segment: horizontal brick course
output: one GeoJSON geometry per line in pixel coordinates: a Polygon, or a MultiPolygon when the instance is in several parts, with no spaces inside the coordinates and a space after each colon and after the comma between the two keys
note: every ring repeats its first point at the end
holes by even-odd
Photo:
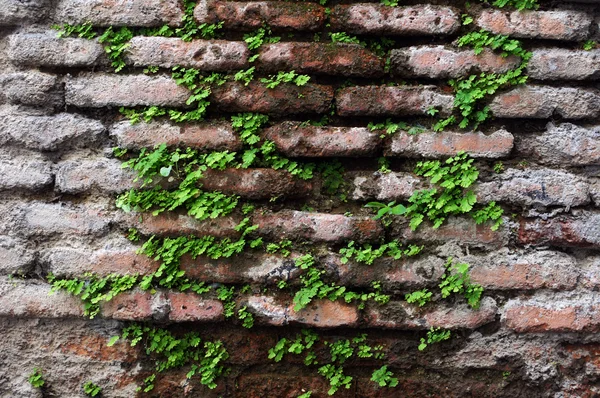
{"type": "Polygon", "coordinates": [[[43,108],[58,109],[64,105],[64,98],[63,93],[59,85],[59,81],[56,75],[34,71],[29,71],[25,72],[20,72],[4,74],[0,74],[0,104],[4,102],[12,104],[20,105],[39,106],[43,108]]]}
{"type": "Polygon", "coordinates": [[[560,247],[584,247],[596,249],[600,247],[600,214],[589,212],[582,212],[575,216],[565,216],[553,218],[547,220],[533,219],[521,219],[518,236],[519,242],[523,244],[544,245],[548,244],[560,247]]]}
{"type": "Polygon", "coordinates": [[[118,320],[137,321],[164,320],[170,308],[169,303],[165,294],[161,292],[154,293],[138,290],[134,290],[121,293],[116,296],[110,301],[101,303],[101,313],[102,317],[118,320]]]}
{"type": "Polygon", "coordinates": [[[589,51],[581,50],[572,50],[553,48],[547,49],[538,49],[533,51],[533,55],[528,64],[527,69],[527,74],[531,79],[546,80],[579,80],[596,79],[600,78],[600,50],[593,50],[589,51]]]}
{"type": "Polygon", "coordinates": [[[168,298],[170,305],[169,320],[174,322],[197,321],[204,322],[219,321],[223,320],[223,305],[220,301],[212,299],[206,299],[202,298],[196,294],[192,293],[168,292],[168,298]]]}
{"type": "Polygon", "coordinates": [[[376,116],[391,115],[395,116],[402,115],[425,115],[430,108],[438,109],[441,116],[448,116],[452,110],[454,98],[450,95],[442,94],[433,86],[410,87],[364,86],[356,86],[340,89],[336,96],[338,114],[342,116],[376,116]]]}
{"type": "Polygon", "coordinates": [[[421,5],[406,7],[391,7],[378,4],[360,3],[349,5],[338,5],[333,8],[331,16],[331,25],[334,30],[357,34],[398,35],[421,35],[425,36],[451,34],[458,30],[460,23],[459,19],[460,13],[456,8],[430,5],[421,5]]]}
{"type": "Polygon", "coordinates": [[[214,219],[210,219],[199,221],[192,217],[171,212],[153,216],[149,213],[131,213],[119,216],[120,225],[138,229],[140,233],[149,235],[170,236],[192,235],[201,236],[209,235],[217,237],[235,237],[239,235],[235,230],[240,220],[229,217],[221,217],[214,219]]]}
{"type": "Polygon", "coordinates": [[[455,78],[483,72],[492,73],[503,73],[518,66],[520,62],[519,58],[514,56],[504,57],[488,49],[477,55],[471,50],[462,50],[450,49],[440,45],[438,46],[416,46],[392,50],[390,55],[391,63],[391,71],[398,76],[415,77],[423,77],[436,79],[455,78]]]}
{"type": "Polygon", "coordinates": [[[46,17],[48,9],[48,2],[45,0],[31,0],[26,2],[19,0],[0,0],[0,26],[20,25],[27,22],[34,22],[46,17]]]}
{"type": "Polygon", "coordinates": [[[59,192],[74,194],[95,191],[111,193],[119,193],[127,190],[136,185],[132,182],[138,174],[130,169],[122,169],[120,160],[103,158],[86,158],[63,161],[58,164],[56,170],[56,190],[59,192]]]}
{"type": "Polygon", "coordinates": [[[21,152],[18,156],[8,152],[0,151],[0,190],[4,191],[18,189],[36,191],[42,190],[50,186],[54,180],[54,176],[52,168],[52,163],[35,153],[21,152]]]}
{"type": "Polygon", "coordinates": [[[573,41],[584,40],[588,37],[589,29],[592,23],[592,18],[583,12],[563,10],[557,11],[528,11],[522,12],[518,11],[486,10],[480,13],[476,20],[476,24],[481,28],[497,34],[509,35],[513,37],[533,39],[547,39],[573,41]]]}
{"type": "Polygon", "coordinates": [[[286,70],[293,70],[299,73],[368,77],[378,77],[384,75],[384,60],[378,57],[370,51],[357,44],[331,43],[319,43],[285,42],[286,43],[267,44],[260,47],[260,56],[257,61],[258,70],[270,73],[286,70]]]}
{"type": "Polygon", "coordinates": [[[126,60],[134,66],[145,66],[152,65],[167,68],[178,66],[187,67],[205,71],[229,71],[246,67],[249,53],[245,43],[241,42],[218,40],[194,40],[189,43],[178,38],[150,37],[137,36],[130,41],[130,45],[127,49],[126,60]]]}
{"type": "Polygon", "coordinates": [[[35,235],[67,234],[80,235],[102,235],[107,232],[111,221],[111,215],[104,210],[82,205],[74,206],[36,202],[32,202],[30,205],[23,206],[24,214],[23,222],[27,233],[35,235]]]}
{"type": "Polygon", "coordinates": [[[529,85],[516,88],[496,96],[490,104],[490,109],[495,117],[508,118],[533,118],[540,119],[549,118],[554,115],[558,115],[566,119],[578,119],[593,118],[600,115],[600,92],[596,90],[565,87],[533,86],[529,85]]]}

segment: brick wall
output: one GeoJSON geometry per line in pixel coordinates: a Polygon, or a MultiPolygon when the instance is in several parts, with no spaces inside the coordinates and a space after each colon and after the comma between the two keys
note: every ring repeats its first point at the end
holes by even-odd
{"type": "MultiPolygon", "coordinates": [[[[81,386],[89,379],[103,388],[103,397],[295,397],[312,390],[312,397],[327,397],[328,381],[293,355],[276,364],[266,356],[281,337],[293,338],[303,328],[331,341],[367,333],[370,344],[384,346],[385,360],[352,358],[343,368],[354,380],[335,394],[341,397],[584,397],[600,396],[600,126],[600,46],[600,8],[591,1],[542,1],[539,9],[519,11],[476,2],[406,1],[395,7],[378,3],[200,0],[188,14],[177,0],[0,0],[0,397],[85,397],[81,386]],[[241,152],[246,144],[229,119],[246,111],[270,116],[258,133],[262,141],[270,140],[282,158],[315,165],[314,178],[305,179],[265,164],[205,170],[201,189],[239,197],[239,206],[224,216],[202,219],[179,208],[153,216],[150,212],[125,212],[114,204],[118,195],[142,185],[112,152],[113,146],[129,149],[125,159],[155,145],[196,149],[198,155],[219,151],[241,152]],[[80,298],[60,289],[52,295],[48,274],[60,279],[154,274],[162,262],[135,251],[151,237],[204,236],[240,240],[241,202],[254,205],[251,238],[267,243],[290,239],[290,255],[253,248],[227,258],[184,255],[178,266],[192,280],[213,288],[201,295],[182,289],[133,287],[100,304],[100,314],[89,320],[80,298]],[[365,204],[372,201],[405,203],[415,192],[432,187],[429,180],[414,173],[418,161],[450,158],[464,150],[480,172],[473,190],[480,204],[495,202],[503,209],[503,223],[496,232],[466,215],[449,217],[438,229],[427,221],[413,232],[402,215],[383,224],[365,204]],[[135,393],[153,371],[156,359],[121,339],[111,347],[107,341],[133,322],[146,322],[179,335],[197,331],[203,339],[221,341],[228,350],[227,372],[213,390],[186,376],[190,366],[159,373],[151,393],[135,393]],[[526,69],[527,83],[503,87],[482,100],[493,116],[474,129],[449,125],[442,131],[433,131],[436,121],[458,113],[450,79],[515,70],[523,60],[486,48],[477,56],[471,48],[457,46],[457,37],[480,29],[516,38],[532,54],[526,69]],[[190,89],[172,79],[171,68],[178,66],[227,75],[224,84],[210,86],[209,107],[203,120],[178,123],[165,116],[132,125],[119,107],[189,110],[190,89]],[[312,252],[326,283],[369,294],[374,280],[391,300],[385,304],[316,299],[297,311],[292,300],[306,273],[295,260],[312,252]],[[51,25],[90,23],[96,33],[128,26],[135,33],[123,53],[124,69],[116,74],[103,44],[96,38],[58,37],[51,25]],[[443,300],[437,291],[448,257],[470,265],[470,279],[485,288],[480,305],[474,309],[461,296],[443,300]],[[423,246],[420,254],[395,260],[385,255],[370,265],[343,259],[340,250],[349,244],[394,242],[423,246]],[[217,38],[160,37],[143,28],[180,27],[186,15],[198,24],[223,23],[217,38]],[[245,307],[255,320],[254,328],[244,328],[237,316],[227,317],[227,303],[217,297],[217,287],[236,287],[235,311],[245,307]],[[270,89],[260,78],[291,70],[311,77],[304,86],[287,82],[270,89]],[[418,344],[432,326],[451,330],[452,338],[419,351],[418,344]],[[251,49],[244,37],[267,25],[280,40],[251,49]],[[419,127],[416,135],[403,127],[387,137],[367,126],[389,119],[419,127]],[[384,363],[399,380],[396,388],[379,387],[368,379],[384,363]],[[405,294],[424,287],[434,292],[433,301],[422,307],[405,302],[405,294]],[[343,170],[341,187],[331,190],[323,164],[343,170]],[[40,390],[26,381],[35,367],[42,369],[47,384],[40,390]],[[331,43],[330,32],[344,32],[366,43],[331,43]],[[246,84],[233,78],[236,72],[254,67],[255,79],[246,84]],[[382,38],[395,40],[383,54],[369,44],[382,38]],[[142,239],[133,242],[126,238],[133,228],[142,239]],[[474,22],[463,26],[462,14],[469,14],[474,22]],[[379,167],[380,158],[388,159],[388,171],[379,167]]],[[[177,182],[165,178],[152,183],[173,190],[177,182]]],[[[326,362],[326,348],[321,343],[316,354],[326,362]]]]}

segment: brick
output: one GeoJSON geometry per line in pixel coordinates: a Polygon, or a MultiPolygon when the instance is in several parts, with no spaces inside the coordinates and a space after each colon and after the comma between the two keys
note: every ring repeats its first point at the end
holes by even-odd
{"type": "Polygon", "coordinates": [[[590,186],[586,179],[573,174],[551,169],[527,170],[508,169],[504,172],[495,176],[492,181],[479,183],[476,188],[478,200],[484,202],[497,201],[531,207],[544,206],[563,206],[568,209],[573,206],[581,206],[590,203],[590,186]]]}
{"type": "Polygon", "coordinates": [[[98,108],[108,106],[163,106],[184,107],[190,93],[186,88],[177,85],[174,80],[166,76],[127,75],[119,75],[100,73],[94,74],[83,74],[67,80],[66,85],[66,103],[73,106],[98,108]]]}
{"type": "Polygon", "coordinates": [[[576,295],[558,294],[551,296],[536,297],[529,299],[512,299],[508,301],[503,310],[502,319],[506,327],[520,333],[570,332],[586,332],[591,333],[600,331],[600,306],[597,293],[591,292],[576,295]]]}
{"type": "Polygon", "coordinates": [[[414,46],[406,48],[392,50],[390,56],[390,69],[396,75],[406,77],[422,77],[436,79],[456,78],[484,72],[489,73],[503,73],[515,68],[520,64],[520,58],[513,56],[503,57],[487,49],[477,55],[471,50],[459,50],[438,46],[414,46]]]}
{"type": "Polygon", "coordinates": [[[152,147],[164,143],[171,147],[189,147],[200,149],[221,151],[226,150],[235,151],[241,149],[241,142],[231,126],[231,123],[218,121],[210,121],[191,124],[178,124],[163,122],[138,123],[133,126],[128,120],[111,125],[110,135],[115,138],[120,147],[131,149],[139,149],[145,147],[152,147]]]}
{"type": "Polygon", "coordinates": [[[533,219],[521,219],[518,234],[518,240],[521,244],[544,245],[548,244],[553,246],[566,247],[575,247],[596,248],[600,247],[600,214],[584,211],[572,214],[574,216],[563,216],[552,218],[547,220],[533,219]]]}
{"type": "Polygon", "coordinates": [[[441,116],[448,116],[452,111],[454,98],[450,95],[442,94],[436,90],[434,86],[405,87],[401,86],[396,87],[378,86],[354,86],[339,90],[336,96],[337,107],[339,116],[378,116],[391,115],[395,116],[404,115],[425,115],[430,108],[438,109],[441,116]]]}
{"type": "Polygon", "coordinates": [[[535,86],[528,85],[516,88],[496,96],[490,104],[490,109],[495,117],[506,118],[534,118],[543,119],[558,115],[567,119],[581,119],[597,117],[600,113],[600,96],[598,91],[589,89],[565,87],[535,86]]]}
{"type": "Polygon", "coordinates": [[[359,316],[355,305],[347,304],[340,300],[333,302],[329,300],[316,300],[311,303],[305,308],[297,312],[293,310],[294,304],[288,304],[281,300],[268,296],[251,296],[245,302],[247,306],[256,316],[260,322],[276,326],[281,326],[289,324],[300,324],[320,328],[325,328],[345,326],[353,326],[357,324],[359,316]]]}
{"type": "Polygon", "coordinates": [[[35,252],[28,250],[26,246],[26,242],[9,236],[0,235],[0,263],[0,276],[20,274],[27,274],[33,268],[35,257],[35,252]]]}
{"type": "Polygon", "coordinates": [[[222,303],[218,300],[210,299],[205,299],[193,293],[168,292],[168,298],[170,305],[169,320],[176,322],[196,321],[203,322],[208,322],[221,321],[224,315],[222,303]]]}
{"type": "Polygon", "coordinates": [[[316,31],[322,26],[325,20],[325,9],[317,4],[311,3],[300,3],[272,1],[237,2],[206,0],[200,0],[194,12],[195,17],[199,23],[215,23],[222,21],[228,29],[252,30],[267,25],[276,30],[316,31]]]}
{"type": "Polygon", "coordinates": [[[176,66],[188,67],[204,71],[220,71],[225,72],[246,67],[249,52],[244,42],[217,40],[195,40],[187,42],[177,38],[153,37],[135,36],[131,41],[126,53],[127,62],[137,67],[151,65],[169,68],[176,66]]]}
{"type": "Polygon", "coordinates": [[[579,50],[572,50],[556,48],[534,50],[533,55],[528,64],[527,69],[527,74],[531,79],[546,80],[583,80],[596,79],[600,78],[600,50],[593,50],[589,51],[579,50]]]}
{"type": "Polygon", "coordinates": [[[38,202],[34,202],[24,207],[25,212],[23,221],[28,233],[36,235],[65,234],[88,235],[103,235],[108,231],[111,220],[109,216],[108,212],[88,206],[77,205],[71,206],[59,204],[54,204],[38,202]]]}
{"type": "Polygon", "coordinates": [[[440,305],[430,304],[429,306],[421,307],[402,301],[392,301],[385,305],[379,306],[372,305],[368,307],[366,316],[368,325],[372,327],[398,329],[428,329],[432,327],[440,327],[446,329],[474,329],[494,321],[497,311],[496,301],[489,297],[483,297],[479,309],[475,310],[463,303],[451,305],[440,305]]]}
{"type": "Polygon", "coordinates": [[[459,16],[460,12],[455,8],[431,5],[422,5],[406,7],[391,7],[378,4],[364,4],[340,5],[334,7],[331,16],[331,25],[333,30],[357,34],[396,35],[407,36],[405,35],[418,36],[445,35],[455,33],[460,26],[459,16]]]}
{"type": "Polygon", "coordinates": [[[37,153],[20,151],[19,153],[13,153],[0,151],[0,190],[6,191],[13,190],[19,190],[40,191],[52,185],[54,178],[52,167],[52,163],[37,153]]]}
{"type": "Polygon", "coordinates": [[[441,133],[431,132],[426,132],[415,135],[411,135],[402,131],[395,133],[390,142],[388,148],[383,152],[387,156],[395,156],[423,158],[437,158],[445,156],[453,156],[462,151],[468,153],[471,157],[482,158],[501,158],[509,155],[513,147],[514,136],[503,128],[488,135],[480,132],[467,133],[446,131],[441,133]]]}
{"type": "Polygon", "coordinates": [[[59,87],[59,82],[55,75],[33,71],[21,72],[0,75],[0,104],[3,100],[11,104],[18,104],[42,107],[57,108],[62,107],[64,103],[63,94],[59,87]]]}
{"type": "Polygon", "coordinates": [[[51,116],[37,116],[20,114],[9,111],[0,113],[0,144],[12,144],[38,150],[46,151],[82,147],[99,139],[105,129],[101,122],[74,114],[61,113],[51,116]]]}
{"type": "Polygon", "coordinates": [[[528,135],[521,138],[516,146],[520,156],[536,159],[535,160],[539,163],[551,165],[580,166],[597,164],[600,160],[600,126],[584,127],[579,126],[569,123],[564,123],[557,125],[553,123],[548,123],[545,130],[542,134],[531,136],[528,135]]]}
{"type": "Polygon", "coordinates": [[[125,292],[119,294],[109,301],[101,303],[101,313],[104,318],[109,318],[117,320],[139,321],[156,320],[164,320],[167,316],[169,309],[169,303],[165,294],[159,292],[154,294],[144,291],[136,290],[125,292]]]}
{"type": "Polygon", "coordinates": [[[340,242],[346,240],[354,240],[361,241],[377,239],[383,232],[381,225],[376,221],[369,218],[359,217],[347,217],[339,214],[313,213],[297,211],[281,211],[276,213],[256,214],[252,222],[259,225],[258,234],[277,240],[283,239],[306,240],[325,242],[340,242]]]}
{"type": "Polygon", "coordinates": [[[529,253],[520,251],[511,251],[507,249],[503,249],[481,256],[472,255],[460,258],[460,262],[465,262],[471,265],[469,273],[473,282],[480,284],[486,289],[501,290],[530,290],[539,289],[570,290],[575,288],[578,282],[579,272],[576,262],[571,256],[557,251],[543,250],[529,253]]]}
{"type": "Polygon", "coordinates": [[[398,172],[383,173],[377,172],[370,173],[364,172],[359,172],[353,174],[353,181],[352,200],[367,200],[371,199],[384,200],[392,200],[407,199],[416,191],[422,189],[426,189],[422,180],[410,173],[398,172]]]}
{"type": "Polygon", "coordinates": [[[286,171],[276,170],[264,168],[246,169],[206,170],[203,178],[200,182],[204,190],[218,191],[228,194],[233,194],[252,199],[267,199],[280,196],[287,197],[304,197],[310,194],[312,187],[310,182],[301,180],[295,177],[286,171]]]}
{"type": "Polygon", "coordinates": [[[59,292],[49,295],[51,286],[47,284],[34,281],[9,280],[8,278],[0,278],[0,316],[31,318],[62,318],[83,316],[83,307],[80,299],[65,292],[59,292]]]}
{"type": "Polygon", "coordinates": [[[384,60],[378,57],[370,51],[357,44],[331,43],[287,42],[263,45],[260,49],[260,56],[256,62],[259,70],[270,73],[276,73],[283,70],[293,70],[299,73],[367,77],[380,77],[384,75],[384,60]]]}
{"type": "Polygon", "coordinates": [[[562,40],[569,41],[577,41],[586,39],[592,22],[591,16],[583,12],[563,10],[557,11],[533,11],[521,12],[519,11],[509,12],[498,10],[485,10],[480,13],[476,19],[476,24],[481,28],[497,34],[507,35],[518,38],[562,40]]]}
{"type": "MultiPolygon", "coordinates": [[[[249,374],[244,374],[240,376],[236,388],[245,398],[258,398],[270,396],[285,397],[296,397],[311,391],[311,397],[326,397],[330,386],[328,380],[316,374],[313,376],[305,376],[302,374],[296,374],[290,375],[277,372],[271,373],[249,374]]],[[[353,396],[354,391],[341,388],[336,393],[336,398],[348,398],[353,396]]]]}
{"type": "Polygon", "coordinates": [[[59,192],[75,194],[93,191],[97,191],[109,193],[119,193],[128,190],[134,186],[133,180],[138,174],[130,169],[122,169],[120,160],[103,158],[67,160],[59,163],[56,172],[56,185],[55,189],[59,192]]]}
{"type": "Polygon", "coordinates": [[[27,1],[15,0],[0,0],[0,26],[4,26],[19,25],[28,22],[34,22],[44,18],[47,14],[49,2],[45,0],[31,0],[27,1]]]}
{"type": "Polygon", "coordinates": [[[234,228],[238,225],[239,220],[229,217],[221,217],[214,219],[208,219],[203,221],[199,221],[192,217],[169,212],[153,216],[149,213],[144,213],[140,214],[134,213],[122,215],[120,221],[123,226],[137,228],[140,233],[148,235],[170,236],[193,235],[200,236],[209,235],[217,237],[236,237],[239,235],[234,228]]]}
{"type": "Polygon", "coordinates": [[[116,2],[109,0],[60,0],[56,6],[55,20],[59,23],[80,24],[90,21],[94,26],[161,26],[165,24],[172,26],[180,26],[183,10],[180,3],[175,0],[137,0],[125,2],[116,2]]]}
{"type": "Polygon", "coordinates": [[[87,67],[95,65],[105,60],[105,52],[103,46],[96,41],[79,38],[59,38],[56,31],[50,31],[42,33],[22,33],[9,36],[8,56],[13,64],[32,66],[65,67],[87,67]]]}
{"type": "Polygon", "coordinates": [[[333,88],[328,86],[309,84],[299,87],[290,83],[284,83],[272,89],[267,89],[263,83],[251,82],[246,86],[239,83],[230,82],[214,88],[209,98],[221,111],[234,112],[251,112],[264,113],[276,116],[283,116],[291,114],[326,113],[332,104],[333,96],[333,88]]]}
{"type": "Polygon", "coordinates": [[[264,134],[265,138],[274,142],[279,152],[285,155],[293,157],[357,157],[374,155],[380,146],[381,141],[378,134],[371,132],[368,128],[356,127],[330,127],[304,126],[296,122],[284,122],[265,129],[264,134]]]}

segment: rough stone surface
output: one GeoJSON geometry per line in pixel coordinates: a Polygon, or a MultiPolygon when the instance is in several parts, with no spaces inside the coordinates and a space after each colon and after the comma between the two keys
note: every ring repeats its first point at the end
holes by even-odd
{"type": "Polygon", "coordinates": [[[0,151],[0,190],[5,191],[18,189],[38,191],[48,187],[53,183],[54,177],[52,169],[52,163],[45,159],[37,153],[26,152],[20,151],[20,154],[13,154],[9,152],[0,151]]]}
{"type": "Polygon", "coordinates": [[[129,169],[122,169],[120,160],[101,158],[96,159],[90,158],[86,159],[77,159],[64,161],[59,163],[56,170],[56,190],[63,193],[74,194],[92,191],[96,191],[120,193],[129,189],[135,185],[132,181],[136,176],[135,172],[129,169]]]}
{"type": "Polygon", "coordinates": [[[56,76],[50,74],[31,71],[32,72],[22,72],[0,75],[0,87],[2,91],[0,95],[0,102],[6,102],[12,104],[19,104],[53,108],[60,108],[64,103],[63,94],[58,86],[58,80],[56,76]]]}
{"type": "Polygon", "coordinates": [[[28,22],[34,22],[46,17],[48,9],[47,10],[48,1],[44,0],[29,0],[25,1],[21,0],[2,0],[0,3],[0,26],[4,26],[19,25],[28,22]]]}
{"type": "Polygon", "coordinates": [[[578,51],[562,49],[551,48],[549,49],[541,49],[533,51],[532,57],[529,61],[527,68],[527,75],[534,79],[543,80],[581,80],[596,79],[600,78],[600,50],[593,50],[589,51],[577,50],[578,51]]]}

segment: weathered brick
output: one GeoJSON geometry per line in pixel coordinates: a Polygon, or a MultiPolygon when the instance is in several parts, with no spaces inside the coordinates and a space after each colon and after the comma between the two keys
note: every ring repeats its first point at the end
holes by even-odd
{"type": "Polygon", "coordinates": [[[396,200],[409,198],[415,191],[427,188],[423,185],[423,181],[410,173],[396,172],[384,173],[376,172],[372,173],[362,172],[354,173],[353,180],[352,200],[366,200],[370,199],[385,200],[396,200]]]}
{"type": "Polygon", "coordinates": [[[101,303],[101,313],[103,317],[119,320],[141,321],[156,320],[164,320],[169,310],[169,303],[165,294],[160,292],[152,294],[151,292],[135,290],[126,292],[119,294],[109,301],[101,303]]]}
{"type": "Polygon", "coordinates": [[[416,46],[392,50],[390,57],[392,72],[397,75],[411,77],[423,77],[436,79],[455,78],[484,72],[489,73],[503,73],[518,66],[520,62],[520,58],[513,56],[503,57],[487,48],[478,55],[471,50],[461,50],[451,49],[441,46],[416,46]]]}
{"type": "Polygon", "coordinates": [[[376,221],[369,218],[359,217],[347,217],[339,214],[313,213],[297,211],[282,211],[275,213],[259,214],[254,217],[253,222],[259,225],[258,233],[276,240],[283,239],[305,239],[313,241],[330,242],[339,242],[345,240],[356,240],[361,241],[377,239],[383,232],[381,225],[376,221]]]}
{"type": "Polygon", "coordinates": [[[311,3],[300,3],[272,1],[238,2],[211,0],[200,0],[193,14],[199,23],[215,23],[222,21],[228,29],[235,29],[248,30],[260,28],[265,24],[276,30],[314,31],[320,28],[325,20],[325,9],[317,4],[311,3]]]}
{"type": "Polygon", "coordinates": [[[81,38],[58,38],[56,30],[42,33],[22,33],[9,36],[9,41],[8,56],[12,63],[19,65],[60,67],[81,67],[92,66],[101,62],[104,58],[105,53],[102,45],[95,41],[81,38]]]}
{"type": "Polygon", "coordinates": [[[289,299],[286,301],[269,296],[251,296],[243,301],[260,322],[276,326],[283,326],[291,323],[295,323],[320,328],[325,328],[345,326],[353,326],[357,324],[359,318],[358,311],[355,305],[347,304],[340,300],[334,302],[325,299],[321,300],[316,300],[311,303],[305,308],[297,312],[293,310],[294,304],[289,302],[289,299]]]}
{"type": "Polygon", "coordinates": [[[260,56],[257,61],[258,69],[265,72],[274,73],[284,70],[293,70],[299,73],[368,77],[379,77],[384,75],[384,60],[378,57],[370,51],[357,44],[292,42],[279,43],[263,45],[260,49],[260,56]]]}
{"type": "Polygon", "coordinates": [[[36,281],[22,281],[17,279],[11,280],[5,277],[0,279],[0,316],[44,318],[61,318],[79,316],[83,316],[83,306],[80,299],[67,293],[59,292],[50,295],[51,286],[45,283],[41,283],[36,281]]]}
{"type": "Polygon", "coordinates": [[[331,25],[334,30],[358,34],[399,35],[416,35],[423,36],[453,34],[460,26],[460,12],[455,8],[431,5],[421,5],[406,7],[393,7],[377,4],[362,3],[364,4],[340,5],[334,7],[331,16],[331,25]]]}
{"type": "Polygon", "coordinates": [[[45,0],[30,0],[26,1],[18,0],[0,0],[0,26],[20,25],[20,24],[28,22],[34,22],[44,18],[47,14],[49,2],[45,0]]]}
{"type": "Polygon", "coordinates": [[[48,187],[53,183],[54,177],[52,169],[52,163],[37,153],[21,151],[17,153],[4,151],[0,151],[0,189],[5,191],[19,189],[37,191],[48,187]]]}
{"type": "Polygon", "coordinates": [[[546,220],[536,219],[521,219],[518,235],[518,240],[522,244],[544,245],[549,244],[554,246],[600,248],[600,214],[585,211],[575,213],[573,216],[560,216],[546,220]]]}
{"type": "Polygon", "coordinates": [[[127,48],[126,57],[127,62],[135,66],[146,66],[151,65],[169,68],[180,66],[192,68],[204,71],[228,71],[244,68],[247,64],[249,52],[244,42],[217,40],[197,40],[186,42],[179,38],[152,37],[136,36],[130,42],[130,47],[127,48]]]}
{"type": "Polygon", "coordinates": [[[0,276],[20,274],[26,274],[31,270],[35,257],[35,252],[31,251],[26,248],[26,242],[9,236],[0,235],[0,276]]]}
{"type": "Polygon", "coordinates": [[[252,82],[247,85],[231,82],[214,88],[209,98],[221,111],[236,112],[251,112],[264,113],[279,116],[283,116],[291,114],[318,113],[324,113],[328,111],[332,103],[333,97],[333,88],[328,86],[309,84],[300,87],[290,83],[284,83],[272,89],[267,89],[264,84],[252,82]]]}
{"type": "Polygon", "coordinates": [[[199,221],[192,217],[169,212],[153,216],[149,213],[138,214],[134,213],[123,215],[120,220],[123,226],[136,228],[143,234],[165,236],[193,235],[200,236],[209,235],[219,237],[235,237],[239,234],[234,230],[240,221],[231,217],[221,217],[214,219],[208,219],[203,221],[199,221]]]}
{"type": "Polygon", "coordinates": [[[339,115],[346,116],[420,115],[425,115],[430,108],[438,109],[441,116],[448,116],[452,111],[454,98],[450,95],[442,94],[433,86],[406,87],[368,86],[355,86],[341,89],[336,96],[337,107],[339,115]]]}
{"type": "Polygon", "coordinates": [[[600,328],[600,304],[597,292],[574,294],[564,294],[566,293],[530,298],[532,299],[511,299],[505,306],[503,310],[502,319],[508,328],[520,333],[561,332],[598,332],[600,328]]]}
{"type": "Polygon", "coordinates": [[[302,197],[306,196],[311,192],[312,186],[310,182],[301,180],[295,177],[286,171],[263,168],[254,168],[250,169],[227,169],[222,171],[210,169],[203,173],[204,177],[200,182],[202,185],[203,189],[222,192],[226,194],[235,194],[246,198],[255,199],[267,199],[280,196],[289,197],[302,197]]]}
{"type": "Polygon", "coordinates": [[[533,55],[528,64],[527,69],[527,75],[531,78],[541,80],[579,80],[596,79],[600,78],[600,50],[593,50],[589,51],[579,50],[571,50],[556,48],[541,49],[534,50],[533,55]]]}
{"type": "Polygon", "coordinates": [[[175,0],[138,0],[123,2],[116,2],[109,0],[60,0],[56,6],[55,19],[57,23],[80,24],[90,21],[94,26],[160,26],[164,24],[172,26],[180,26],[183,10],[180,3],[175,0]]]}
{"type": "Polygon", "coordinates": [[[110,129],[110,135],[116,139],[119,146],[124,148],[135,149],[146,147],[153,147],[160,144],[165,143],[169,146],[189,147],[208,150],[226,150],[235,151],[241,149],[241,142],[231,126],[231,123],[218,121],[210,121],[193,124],[176,124],[164,122],[139,123],[132,125],[128,120],[114,124],[110,129]]]}
{"type": "Polygon", "coordinates": [[[600,93],[596,90],[579,88],[563,87],[537,86],[528,85],[516,88],[496,96],[490,104],[490,109],[495,117],[514,118],[549,118],[555,115],[568,119],[580,119],[597,117],[600,113],[600,93]]]}
{"type": "Polygon", "coordinates": [[[561,252],[545,250],[532,252],[512,251],[507,248],[481,256],[473,255],[461,257],[460,261],[472,265],[469,272],[472,281],[481,285],[486,289],[503,290],[524,290],[543,289],[570,290],[576,287],[579,275],[579,271],[574,258],[561,252]]]}
{"type": "Polygon", "coordinates": [[[592,21],[591,16],[583,12],[566,10],[548,11],[528,11],[524,12],[518,11],[509,12],[500,10],[485,10],[480,13],[476,19],[476,24],[481,28],[497,34],[501,34],[519,38],[564,40],[573,41],[583,40],[587,38],[592,21]]]}
{"type": "Polygon", "coordinates": [[[95,74],[83,74],[67,80],[66,85],[66,104],[80,107],[91,107],[96,108],[108,106],[174,106],[184,107],[190,93],[186,88],[177,85],[174,80],[166,76],[126,75],[117,75],[101,73],[95,74]]]}
{"type": "Polygon", "coordinates": [[[63,106],[64,100],[62,91],[59,87],[58,80],[55,75],[33,71],[27,71],[0,75],[0,103],[4,101],[13,104],[20,104],[40,107],[59,108],[63,106]]]}
{"type": "Polygon", "coordinates": [[[205,299],[196,294],[192,293],[168,292],[168,298],[170,305],[169,320],[177,322],[193,321],[210,322],[219,321],[223,319],[224,314],[223,309],[223,305],[219,300],[209,299],[205,299]]]}
{"type": "Polygon", "coordinates": [[[548,123],[545,130],[542,134],[533,136],[528,135],[521,138],[517,145],[517,149],[520,154],[535,159],[538,163],[553,165],[575,166],[592,165],[600,162],[600,126],[582,127],[569,123],[563,123],[559,125],[552,123],[548,123]]]}
{"type": "Polygon", "coordinates": [[[523,170],[510,169],[494,177],[492,181],[478,184],[476,188],[478,200],[483,202],[498,201],[527,206],[563,206],[568,209],[573,206],[581,206],[590,203],[590,187],[588,181],[579,176],[561,171],[548,169],[532,170],[523,170]]]}
{"type": "Polygon", "coordinates": [[[514,138],[512,134],[505,130],[498,130],[489,135],[479,132],[468,133],[452,132],[448,131],[439,133],[433,132],[428,132],[412,135],[402,131],[395,133],[390,142],[388,147],[384,152],[386,156],[391,156],[437,158],[445,156],[453,156],[462,151],[467,152],[471,157],[488,158],[500,158],[508,156],[512,151],[514,138]]]}
{"type": "Polygon", "coordinates": [[[9,111],[0,113],[0,144],[12,144],[38,150],[51,151],[85,146],[99,139],[105,129],[101,122],[75,114],[61,113],[51,116],[32,116],[9,111]]]}
{"type": "Polygon", "coordinates": [[[25,212],[24,221],[28,233],[38,235],[61,234],[92,235],[100,235],[105,234],[108,230],[111,219],[108,213],[101,209],[96,209],[90,206],[76,205],[72,206],[60,204],[54,204],[38,202],[34,202],[24,207],[25,212]]]}
{"type": "Polygon", "coordinates": [[[330,127],[304,126],[296,122],[284,122],[266,129],[264,133],[265,138],[274,142],[279,152],[291,157],[356,157],[373,155],[378,150],[381,141],[378,135],[366,128],[358,127],[330,127]]]}
{"type": "Polygon", "coordinates": [[[422,307],[402,301],[392,301],[382,306],[370,305],[366,314],[368,325],[374,327],[397,329],[428,329],[432,327],[440,327],[446,329],[474,329],[494,321],[497,311],[497,306],[495,300],[489,297],[484,297],[481,301],[480,306],[476,311],[464,303],[449,305],[433,305],[422,307]]]}
{"type": "Polygon", "coordinates": [[[94,191],[98,191],[110,193],[117,193],[125,191],[134,186],[133,180],[137,174],[130,169],[122,169],[120,160],[103,158],[86,158],[82,159],[68,160],[59,163],[56,170],[56,185],[55,189],[60,192],[74,194],[94,191]]]}

